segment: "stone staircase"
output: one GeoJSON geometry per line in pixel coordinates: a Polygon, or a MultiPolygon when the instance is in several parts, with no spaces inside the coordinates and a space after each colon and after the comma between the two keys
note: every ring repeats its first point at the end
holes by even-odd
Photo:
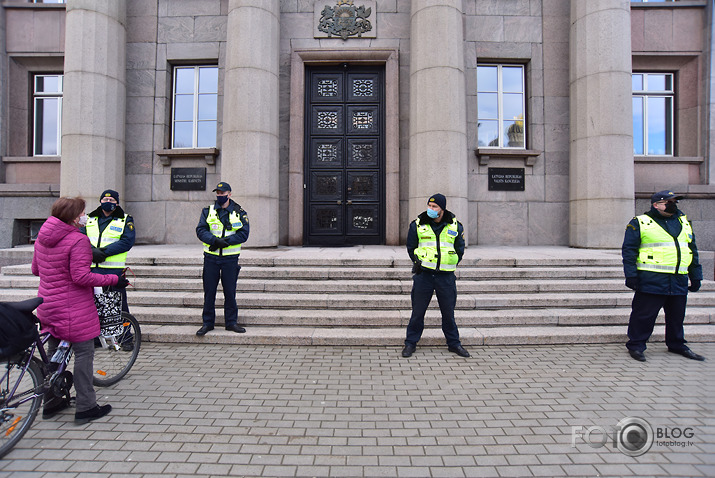
{"type": "MultiPolygon", "coordinates": [[[[201,324],[202,291],[201,278],[202,262],[200,249],[194,248],[172,254],[171,248],[157,249],[147,245],[141,254],[130,253],[129,265],[136,277],[129,277],[134,287],[129,289],[130,310],[141,322],[145,340],[164,342],[195,342],[281,345],[401,345],[410,315],[411,272],[404,248],[334,249],[291,248],[268,250],[245,250],[241,258],[242,268],[238,283],[239,323],[247,328],[246,335],[223,331],[222,292],[217,295],[217,329],[202,338],[195,337],[195,332],[201,324]]],[[[565,248],[550,248],[547,255],[538,249],[496,253],[490,249],[470,248],[458,269],[458,300],[455,314],[464,346],[484,345],[624,342],[632,294],[624,285],[618,251],[581,251],[565,248]]],[[[700,292],[689,296],[686,336],[689,341],[715,341],[715,281],[705,281],[700,292]]],[[[4,266],[0,272],[0,301],[22,300],[36,295],[39,279],[31,275],[28,251],[25,264],[4,266]]],[[[435,297],[426,318],[427,327],[420,345],[443,345],[439,312],[435,297]]],[[[660,325],[652,340],[663,341],[664,330],[660,325]]]]}

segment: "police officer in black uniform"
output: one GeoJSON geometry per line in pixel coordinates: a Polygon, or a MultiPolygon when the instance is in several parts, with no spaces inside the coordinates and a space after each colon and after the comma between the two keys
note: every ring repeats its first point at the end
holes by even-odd
{"type": "MultiPolygon", "coordinates": [[[[119,204],[119,192],[107,188],[100,196],[100,205],[94,210],[88,214],[88,223],[80,230],[89,237],[92,248],[93,263],[91,271],[95,273],[123,276],[126,262],[127,253],[135,243],[136,233],[133,218],[125,212],[119,204]]],[[[113,286],[122,293],[122,310],[129,313],[126,291],[126,287],[113,286]]]]}
{"type": "Polygon", "coordinates": [[[217,199],[214,204],[203,209],[196,230],[197,237],[204,243],[203,287],[204,291],[204,303],[202,317],[203,325],[195,334],[201,336],[214,329],[215,319],[215,299],[219,279],[221,280],[224,296],[225,329],[233,332],[244,333],[245,329],[237,324],[236,284],[240,268],[238,261],[242,245],[249,237],[249,225],[247,215],[240,205],[230,199],[232,192],[231,186],[225,182],[220,182],[214,190],[217,199]]]}
{"type": "Polygon", "coordinates": [[[410,357],[414,352],[424,330],[424,316],[435,291],[442,316],[442,330],[446,339],[448,350],[462,357],[470,357],[469,353],[461,344],[454,316],[457,295],[455,270],[463,255],[465,246],[463,226],[456,219],[455,215],[446,209],[446,197],[441,194],[434,194],[429,198],[427,210],[419,215],[417,219],[410,224],[406,244],[408,253],[413,263],[413,286],[411,294],[412,306],[412,314],[407,328],[404,348],[402,352],[402,357],[410,357]]]}
{"type": "Polygon", "coordinates": [[[696,292],[700,289],[703,276],[692,226],[685,215],[678,207],[678,201],[684,198],[668,190],[654,193],[651,198],[651,210],[632,219],[626,228],[622,250],[626,286],[635,291],[628,329],[629,340],[626,345],[630,355],[634,360],[645,362],[646,343],[652,334],[657,316],[662,308],[665,313],[665,340],[668,351],[693,360],[704,361],[704,357],[691,351],[686,344],[683,327],[688,291],[696,292]]]}

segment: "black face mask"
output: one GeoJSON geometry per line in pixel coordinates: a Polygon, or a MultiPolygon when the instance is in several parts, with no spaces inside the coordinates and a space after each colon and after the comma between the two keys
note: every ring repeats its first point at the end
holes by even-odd
{"type": "Polygon", "coordinates": [[[101,203],[101,208],[105,211],[110,213],[114,211],[116,209],[117,205],[115,203],[107,202],[103,202],[105,203],[101,203]]]}
{"type": "Polygon", "coordinates": [[[217,201],[219,205],[222,205],[226,203],[229,199],[229,197],[227,196],[217,196],[217,201]]]}
{"type": "Polygon", "coordinates": [[[672,202],[667,202],[665,207],[664,212],[672,214],[676,213],[678,209],[676,203],[672,202]]]}

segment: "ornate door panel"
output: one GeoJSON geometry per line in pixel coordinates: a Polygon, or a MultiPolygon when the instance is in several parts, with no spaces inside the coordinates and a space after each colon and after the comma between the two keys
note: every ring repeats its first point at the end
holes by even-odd
{"type": "Polygon", "coordinates": [[[384,69],[379,67],[342,66],[306,68],[306,119],[304,239],[305,245],[335,245],[384,244],[384,190],[384,69]]]}

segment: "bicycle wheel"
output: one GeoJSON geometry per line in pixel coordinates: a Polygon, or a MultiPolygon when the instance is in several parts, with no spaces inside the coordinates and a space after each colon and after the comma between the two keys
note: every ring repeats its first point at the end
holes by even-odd
{"type": "Polygon", "coordinates": [[[43,384],[43,374],[38,359],[33,357],[25,373],[20,377],[22,370],[22,366],[16,362],[8,361],[2,363],[4,370],[0,370],[0,374],[4,374],[9,368],[9,376],[0,386],[0,458],[6,455],[20,440],[28,430],[32,424],[44,399],[42,394],[33,397],[37,388],[43,384]],[[18,386],[12,397],[8,396],[20,379],[18,386]]]}
{"type": "Polygon", "coordinates": [[[135,317],[126,312],[122,312],[122,318],[124,323],[123,332],[115,336],[104,337],[107,346],[103,346],[95,349],[93,385],[104,387],[115,384],[127,374],[137,359],[141,342],[141,332],[139,324],[135,317]]]}

